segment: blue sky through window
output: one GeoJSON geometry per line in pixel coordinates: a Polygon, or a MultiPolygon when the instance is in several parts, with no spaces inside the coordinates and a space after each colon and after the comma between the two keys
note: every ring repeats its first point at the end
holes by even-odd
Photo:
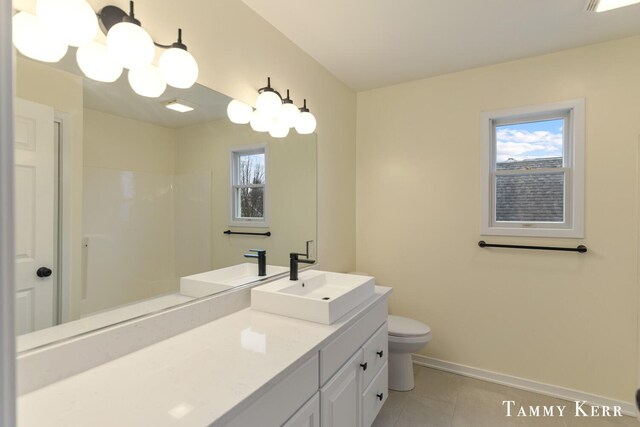
{"type": "Polygon", "coordinates": [[[502,162],[512,159],[517,161],[531,159],[555,157],[562,157],[563,153],[563,133],[564,119],[555,119],[533,122],[512,124],[500,126],[496,126],[496,148],[497,162],[502,162]]]}

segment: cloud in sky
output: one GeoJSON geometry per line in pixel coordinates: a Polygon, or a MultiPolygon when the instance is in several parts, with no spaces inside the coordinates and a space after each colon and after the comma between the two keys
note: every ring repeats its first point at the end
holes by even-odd
{"type": "Polygon", "coordinates": [[[517,160],[524,160],[537,158],[554,157],[560,157],[563,153],[563,138],[562,129],[558,130],[557,123],[549,122],[548,130],[532,129],[527,129],[528,126],[522,124],[499,126],[496,130],[497,154],[497,161],[500,162],[506,161],[511,158],[517,160]]]}

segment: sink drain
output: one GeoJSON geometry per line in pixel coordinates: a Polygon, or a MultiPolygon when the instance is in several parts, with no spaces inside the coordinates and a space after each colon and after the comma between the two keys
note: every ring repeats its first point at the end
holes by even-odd
{"type": "Polygon", "coordinates": [[[328,300],[331,298],[329,297],[323,297],[322,300],[328,300]]]}

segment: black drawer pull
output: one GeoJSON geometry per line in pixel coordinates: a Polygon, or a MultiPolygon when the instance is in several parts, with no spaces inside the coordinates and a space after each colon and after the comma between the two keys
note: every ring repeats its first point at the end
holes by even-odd
{"type": "Polygon", "coordinates": [[[384,353],[383,353],[382,349],[381,351],[376,352],[377,355],[381,358],[382,358],[384,353]]]}
{"type": "Polygon", "coordinates": [[[366,362],[362,364],[360,364],[360,365],[365,372],[367,369],[367,362],[366,362]]]}
{"type": "Polygon", "coordinates": [[[380,401],[382,401],[384,396],[384,395],[385,394],[381,393],[376,395],[380,401]]]}

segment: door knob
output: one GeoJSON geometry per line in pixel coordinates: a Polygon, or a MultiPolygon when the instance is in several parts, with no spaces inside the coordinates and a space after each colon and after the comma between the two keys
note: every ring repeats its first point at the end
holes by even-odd
{"type": "Polygon", "coordinates": [[[367,370],[367,362],[366,362],[362,364],[360,364],[361,368],[365,371],[367,370]]]}
{"type": "Polygon", "coordinates": [[[382,358],[384,353],[382,350],[375,353],[377,354],[380,358],[382,358]]]}
{"type": "Polygon", "coordinates": [[[382,401],[384,396],[384,394],[382,393],[380,393],[376,395],[379,400],[382,401]]]}
{"type": "Polygon", "coordinates": [[[36,271],[36,275],[41,278],[45,278],[51,276],[52,272],[52,270],[46,267],[41,267],[36,271]]]}

